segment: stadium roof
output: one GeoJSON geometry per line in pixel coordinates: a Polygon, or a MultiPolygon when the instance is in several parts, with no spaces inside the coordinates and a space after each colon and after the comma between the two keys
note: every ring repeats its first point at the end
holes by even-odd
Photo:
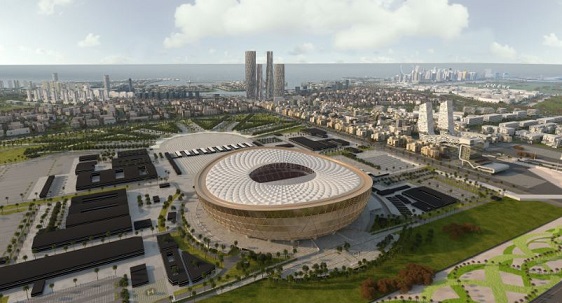
{"type": "Polygon", "coordinates": [[[335,160],[309,152],[277,148],[254,148],[231,153],[217,159],[201,172],[197,180],[205,183],[204,187],[213,196],[221,200],[232,204],[247,205],[273,206],[292,205],[335,198],[349,194],[362,187],[365,183],[358,170],[335,160]],[[252,171],[269,176],[277,174],[271,182],[263,182],[251,176],[252,171]],[[283,166],[290,166],[292,171],[288,173],[283,170],[283,166]],[[272,169],[271,173],[263,172],[268,165],[272,169]]]}
{"type": "Polygon", "coordinates": [[[510,167],[509,165],[504,163],[492,162],[493,163],[486,164],[481,166],[481,167],[487,169],[485,170],[489,170],[489,172],[493,174],[508,170],[510,167]]]}

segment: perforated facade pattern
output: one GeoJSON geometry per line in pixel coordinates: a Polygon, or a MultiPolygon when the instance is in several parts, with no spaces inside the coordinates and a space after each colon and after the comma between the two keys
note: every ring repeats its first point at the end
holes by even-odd
{"type": "Polygon", "coordinates": [[[310,152],[276,148],[254,148],[228,154],[212,162],[195,177],[195,186],[199,199],[207,213],[215,220],[230,230],[253,237],[270,240],[292,240],[314,238],[333,233],[354,221],[362,212],[370,196],[372,179],[361,171],[344,163],[310,152]],[[250,177],[253,172],[259,176],[264,183],[260,183],[250,177]],[[271,169],[271,173],[265,173],[265,169],[271,169]]]}
{"type": "Polygon", "coordinates": [[[346,166],[325,157],[315,154],[286,149],[263,148],[249,149],[220,158],[208,169],[205,178],[206,187],[210,193],[220,199],[233,203],[252,205],[277,205],[301,203],[336,197],[349,192],[361,185],[361,177],[346,166]],[[252,172],[264,166],[275,163],[286,163],[300,165],[310,169],[316,174],[313,179],[306,178],[306,181],[290,180],[283,182],[260,183],[255,181],[251,178],[252,172]]]}

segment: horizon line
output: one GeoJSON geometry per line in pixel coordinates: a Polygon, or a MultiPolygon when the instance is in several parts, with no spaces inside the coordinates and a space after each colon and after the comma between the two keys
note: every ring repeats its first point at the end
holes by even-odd
{"type": "MultiPolygon", "coordinates": [[[[562,63],[516,63],[494,62],[420,62],[374,62],[370,63],[366,62],[306,62],[302,63],[296,62],[291,62],[287,63],[280,63],[278,64],[299,65],[326,65],[349,64],[361,64],[369,65],[374,64],[381,65],[404,64],[431,65],[456,64],[454,65],[471,64],[469,65],[478,64],[490,64],[513,65],[562,65],[562,63]]],[[[61,63],[45,64],[0,64],[0,66],[102,66],[100,65],[109,66],[115,66],[120,65],[124,66],[147,65],[243,65],[246,63],[108,63],[61,63]]]]}

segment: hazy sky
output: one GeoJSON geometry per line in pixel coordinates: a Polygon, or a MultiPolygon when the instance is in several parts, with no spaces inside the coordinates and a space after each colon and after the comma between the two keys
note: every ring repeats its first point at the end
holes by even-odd
{"type": "Polygon", "coordinates": [[[154,63],[243,63],[245,50],[258,50],[258,61],[264,61],[265,50],[274,50],[275,61],[289,63],[373,62],[377,63],[408,62],[418,63],[443,62],[562,63],[562,0],[260,0],[56,0],[0,0],[0,64],[102,64],[125,63],[147,64],[154,63]]]}

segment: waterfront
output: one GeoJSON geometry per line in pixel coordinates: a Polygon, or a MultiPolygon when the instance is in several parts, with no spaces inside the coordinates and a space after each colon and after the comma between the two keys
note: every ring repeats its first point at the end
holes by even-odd
{"type": "MultiPolygon", "coordinates": [[[[189,81],[193,84],[209,84],[233,81],[242,81],[244,77],[244,64],[163,64],[161,65],[0,65],[0,81],[14,80],[39,82],[51,80],[54,72],[58,73],[59,80],[65,82],[75,81],[79,82],[102,81],[103,75],[110,75],[112,80],[122,81],[131,78],[135,80],[150,79],[167,79],[166,81],[155,83],[165,85],[184,85],[189,81]]],[[[408,73],[417,65],[424,69],[441,68],[450,68],[454,70],[461,70],[474,71],[480,74],[486,69],[490,69],[495,73],[506,74],[507,77],[516,78],[554,80],[562,80],[562,65],[501,64],[473,63],[427,63],[423,64],[411,63],[391,63],[389,64],[286,64],[286,77],[287,87],[291,88],[309,82],[334,81],[351,78],[388,78],[400,74],[401,69],[404,73],[408,73]]]]}

